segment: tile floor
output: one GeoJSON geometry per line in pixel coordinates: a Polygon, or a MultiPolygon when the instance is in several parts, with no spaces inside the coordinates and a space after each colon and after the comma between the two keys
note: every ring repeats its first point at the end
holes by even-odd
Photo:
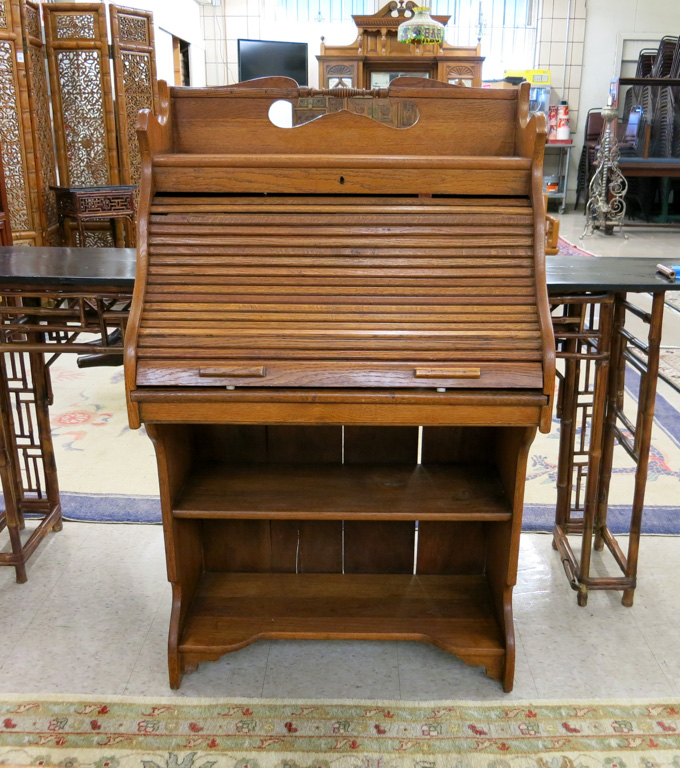
{"type": "MultiPolygon", "coordinates": [[[[165,577],[162,531],[159,526],[79,524],[66,522],[63,532],[49,535],[29,563],[29,581],[17,586],[12,568],[0,568],[0,692],[36,692],[181,696],[405,699],[545,699],[680,696],[680,538],[645,536],[641,546],[639,583],[634,608],[623,608],[619,593],[592,592],[587,606],[579,609],[548,535],[523,534],[519,577],[514,599],[517,642],[515,690],[505,697],[499,685],[487,679],[480,668],[470,667],[436,648],[419,643],[276,641],[258,643],[213,663],[201,664],[195,673],[185,677],[180,692],[168,688],[165,651],[171,593],[165,577]]],[[[678,258],[679,233],[635,232],[626,240],[596,236],[581,243],[586,249],[605,255],[648,255],[657,259],[678,258]]],[[[561,234],[576,243],[584,222],[581,214],[564,215],[561,234]]],[[[617,573],[609,556],[595,555],[594,571],[617,573]]],[[[680,338],[680,323],[669,320],[667,331],[673,344],[680,338]]],[[[662,394],[680,406],[680,395],[662,387],[662,394]]]]}
{"type": "MultiPolygon", "coordinates": [[[[0,568],[0,692],[71,693],[183,696],[405,699],[517,699],[655,697],[680,696],[680,612],[677,607],[680,590],[680,537],[644,537],[641,550],[640,579],[634,608],[623,608],[617,593],[591,593],[588,606],[579,609],[548,535],[523,534],[519,577],[514,599],[517,646],[515,691],[505,697],[498,684],[486,678],[481,668],[470,667],[436,648],[418,643],[282,641],[261,642],[211,663],[201,664],[196,673],[186,676],[178,693],[168,689],[165,651],[170,605],[170,590],[165,579],[162,531],[159,526],[66,523],[63,532],[51,534],[29,563],[29,582],[17,586],[11,568],[0,568]]],[[[597,573],[612,572],[609,558],[595,556],[597,573]]]]}

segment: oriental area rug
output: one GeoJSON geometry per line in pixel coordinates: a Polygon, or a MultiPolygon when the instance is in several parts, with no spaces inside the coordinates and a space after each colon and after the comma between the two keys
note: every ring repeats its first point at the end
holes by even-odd
{"type": "Polygon", "coordinates": [[[116,697],[3,697],[0,703],[0,765],[71,766],[75,768],[678,768],[680,764],[680,701],[506,702],[401,702],[246,700],[139,699],[116,697]]]}
{"type": "Polygon", "coordinates": [[[595,257],[595,254],[580,247],[570,242],[562,237],[558,237],[558,256],[576,256],[595,257]]]}

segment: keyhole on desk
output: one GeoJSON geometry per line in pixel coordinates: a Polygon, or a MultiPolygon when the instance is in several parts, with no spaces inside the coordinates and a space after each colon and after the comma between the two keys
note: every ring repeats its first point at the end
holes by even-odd
{"type": "Polygon", "coordinates": [[[342,186],[345,182],[344,176],[341,176],[339,180],[339,181],[342,186]]]}

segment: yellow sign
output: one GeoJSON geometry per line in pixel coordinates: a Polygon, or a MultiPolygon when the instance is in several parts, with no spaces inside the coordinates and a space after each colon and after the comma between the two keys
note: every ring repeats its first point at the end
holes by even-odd
{"type": "Polygon", "coordinates": [[[545,70],[532,69],[528,70],[505,70],[505,77],[524,77],[532,86],[549,86],[551,83],[551,75],[550,70],[545,70]]]}

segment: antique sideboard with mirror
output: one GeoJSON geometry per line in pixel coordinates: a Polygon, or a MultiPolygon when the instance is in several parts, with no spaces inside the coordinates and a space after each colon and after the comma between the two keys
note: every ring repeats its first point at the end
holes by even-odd
{"type": "MultiPolygon", "coordinates": [[[[356,15],[352,17],[357,27],[357,39],[350,46],[330,46],[322,39],[321,53],[317,57],[319,64],[319,84],[321,88],[354,88],[369,89],[388,86],[391,81],[400,75],[416,76],[451,83],[461,83],[478,88],[482,85],[482,58],[479,46],[453,46],[445,42],[440,45],[426,44],[418,46],[399,43],[397,39],[398,26],[412,15],[417,4],[411,0],[393,0],[373,15],[356,15]]],[[[445,25],[449,22],[449,16],[435,16],[436,20],[445,25]]]]}

